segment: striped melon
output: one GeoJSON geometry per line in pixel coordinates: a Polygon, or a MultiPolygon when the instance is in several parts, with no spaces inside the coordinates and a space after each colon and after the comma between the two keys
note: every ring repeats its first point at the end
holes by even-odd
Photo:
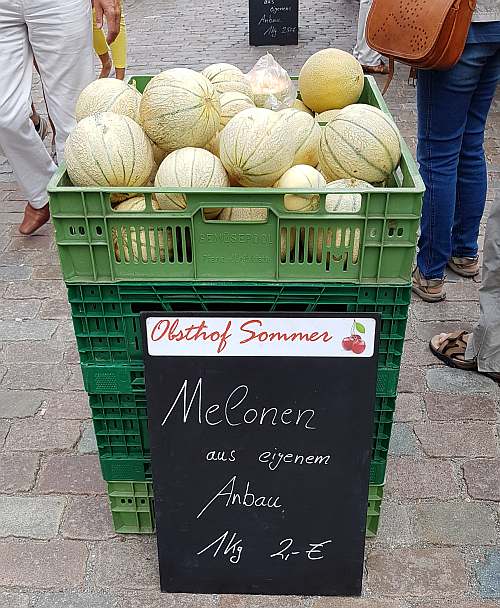
{"type": "Polygon", "coordinates": [[[126,116],[139,123],[139,107],[142,96],[136,88],[127,84],[120,80],[113,78],[102,78],[94,81],[84,88],[78,99],[75,110],[76,119],[78,122],[84,118],[97,113],[106,112],[112,112],[126,116]]]}
{"type": "Polygon", "coordinates": [[[364,86],[364,74],[360,63],[350,54],[339,49],[329,48],[320,51],[314,54],[306,61],[299,74],[299,89],[304,103],[313,110],[319,113],[332,109],[339,109],[358,101],[364,86]]]}
{"type": "Polygon", "coordinates": [[[168,152],[188,146],[201,147],[207,144],[220,128],[220,117],[221,111],[218,93],[208,79],[193,70],[182,68],[175,68],[163,72],[151,79],[142,96],[140,107],[140,115],[141,123],[149,137],[159,146],[168,152]]]}
{"type": "Polygon", "coordinates": [[[320,143],[319,158],[322,172],[329,181],[345,178],[356,178],[372,183],[382,182],[386,180],[398,165],[401,153],[399,133],[392,120],[383,112],[377,108],[363,104],[355,104],[345,108],[331,121],[327,124],[323,130],[320,143]]]}
{"type": "MultiPolygon", "coordinates": [[[[203,188],[229,187],[229,180],[226,172],[220,160],[214,155],[208,151],[200,148],[184,148],[173,152],[167,156],[160,166],[155,179],[155,187],[203,188]]],[[[185,194],[156,193],[156,198],[162,210],[183,210],[187,205],[185,194]]],[[[213,209],[206,213],[207,218],[219,214],[220,209],[213,209]]]]}
{"type": "MultiPolygon", "coordinates": [[[[357,192],[346,192],[345,194],[335,193],[326,195],[325,208],[328,213],[356,213],[361,210],[362,202],[362,195],[357,192]]],[[[354,190],[359,191],[376,189],[369,183],[361,180],[353,179],[341,179],[327,184],[327,189],[346,190],[354,190]]]]}
{"type": "Polygon", "coordinates": [[[219,156],[219,148],[220,132],[219,132],[203,147],[207,150],[216,156],[219,156]]]}
{"type": "Polygon", "coordinates": [[[121,237],[120,242],[118,238],[118,230],[112,227],[112,237],[115,254],[115,258],[119,263],[122,259],[126,262],[165,262],[165,232],[167,235],[167,250],[171,258],[173,251],[173,241],[171,231],[156,230],[152,227],[149,228],[146,235],[146,229],[142,226],[137,228],[133,226],[127,229],[124,225],[120,231],[121,237]],[[140,245],[139,249],[138,240],[140,245]]]}
{"type": "Polygon", "coordinates": [[[253,97],[252,89],[246,76],[240,69],[233,65],[226,63],[211,64],[201,72],[214,86],[218,93],[222,94],[230,92],[238,92],[252,99],[253,97]]]}
{"type": "Polygon", "coordinates": [[[268,208],[259,208],[245,207],[243,208],[232,208],[230,216],[230,221],[235,222],[262,222],[267,221],[268,215],[268,208]]]}
{"type": "Polygon", "coordinates": [[[302,111],[306,112],[311,115],[314,115],[314,112],[303,103],[300,99],[296,99],[293,104],[292,108],[302,111]]]}
{"type": "MultiPolygon", "coordinates": [[[[114,212],[129,212],[134,211],[141,212],[146,210],[146,203],[144,195],[133,195],[132,197],[127,199],[113,207],[114,212]]],[[[153,208],[156,203],[152,200],[153,208]]]]}
{"type": "Polygon", "coordinates": [[[249,97],[239,92],[230,92],[222,94],[220,97],[221,111],[221,126],[224,127],[229,121],[232,118],[241,111],[255,107],[255,105],[249,97]]]}
{"type": "Polygon", "coordinates": [[[128,117],[110,112],[105,112],[86,117],[78,123],[68,138],[65,147],[65,157],[68,175],[75,186],[110,186],[114,187],[129,186],[143,186],[148,182],[154,166],[153,150],[149,140],[139,125],[128,117]]]}
{"type": "Polygon", "coordinates": [[[295,153],[296,143],[287,131],[287,117],[280,112],[275,112],[260,108],[255,108],[241,112],[232,118],[220,134],[220,158],[231,179],[243,186],[256,187],[270,187],[292,166],[295,153]]]}
{"type": "Polygon", "coordinates": [[[287,117],[287,127],[290,137],[294,137],[296,144],[296,150],[293,162],[294,165],[303,164],[307,164],[315,167],[318,163],[319,144],[321,136],[321,128],[311,115],[295,109],[287,109],[281,111],[282,116],[287,117]]]}
{"type": "Polygon", "coordinates": [[[327,123],[337,116],[340,111],[341,110],[328,110],[323,112],[316,114],[315,118],[317,122],[323,123],[327,123]]]}
{"type": "MultiPolygon", "coordinates": [[[[319,190],[325,188],[326,184],[325,178],[314,168],[309,165],[297,165],[292,167],[275,183],[274,187],[284,189],[308,189],[319,190]]],[[[320,194],[313,193],[308,195],[290,194],[284,195],[284,206],[288,211],[297,212],[313,212],[319,210],[320,194]]]]}

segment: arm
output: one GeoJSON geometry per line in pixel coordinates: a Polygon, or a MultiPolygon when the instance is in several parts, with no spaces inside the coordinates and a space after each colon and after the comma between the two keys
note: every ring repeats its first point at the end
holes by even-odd
{"type": "Polygon", "coordinates": [[[95,10],[96,20],[96,26],[100,29],[103,25],[104,19],[106,19],[108,30],[107,43],[112,43],[116,38],[120,30],[121,6],[120,0],[93,0],[93,5],[95,10]]]}

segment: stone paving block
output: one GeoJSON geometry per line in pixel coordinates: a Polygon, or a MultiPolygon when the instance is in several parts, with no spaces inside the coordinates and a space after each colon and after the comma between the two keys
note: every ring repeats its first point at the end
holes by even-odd
{"type": "Polygon", "coordinates": [[[68,393],[53,393],[47,396],[43,404],[44,411],[43,416],[46,419],[75,419],[79,420],[91,418],[88,395],[84,392],[74,392],[68,393]]]}
{"type": "Polygon", "coordinates": [[[33,235],[28,238],[21,236],[14,236],[11,241],[7,248],[8,251],[39,250],[43,250],[50,248],[51,242],[49,236],[41,235],[33,235]]]}
{"type": "Polygon", "coordinates": [[[4,447],[5,440],[10,429],[10,423],[8,420],[0,419],[0,448],[4,447]]]}
{"type": "MultiPolygon", "coordinates": [[[[0,320],[0,334],[3,341],[36,341],[41,340],[45,341],[50,339],[55,332],[58,326],[57,321],[27,320],[16,321],[14,320],[0,320]]],[[[27,359],[29,356],[27,352],[27,359]]]]}
{"type": "Polygon", "coordinates": [[[50,300],[63,298],[65,294],[65,289],[63,281],[53,280],[32,280],[28,282],[14,282],[8,286],[5,296],[7,298],[24,300],[25,299],[42,299],[46,298],[50,300]]]}
{"type": "Polygon", "coordinates": [[[260,596],[244,595],[240,596],[234,595],[221,595],[217,608],[310,608],[312,605],[312,598],[296,596],[270,596],[266,595],[260,596]]]}
{"type": "Polygon", "coordinates": [[[395,422],[407,422],[418,421],[422,418],[423,408],[423,401],[420,395],[409,393],[400,393],[397,398],[394,419],[395,422]]]}
{"type": "Polygon", "coordinates": [[[87,558],[87,550],[84,543],[70,540],[60,540],[46,541],[10,539],[0,541],[0,571],[2,575],[2,586],[9,587],[48,589],[64,589],[78,587],[83,585],[87,558]]]}
{"type": "Polygon", "coordinates": [[[425,543],[449,545],[491,545],[500,540],[499,535],[496,530],[496,523],[497,513],[495,508],[484,503],[459,501],[441,502],[422,502],[415,505],[414,519],[415,525],[415,534],[418,539],[425,543]]]}
{"type": "Polygon", "coordinates": [[[64,361],[69,365],[76,365],[80,364],[80,356],[77,347],[76,342],[67,344],[64,356],[64,361]]]}
{"type": "Polygon", "coordinates": [[[427,413],[430,419],[438,421],[479,420],[487,420],[496,421],[495,404],[495,400],[491,398],[478,395],[472,395],[462,398],[456,395],[451,395],[443,393],[426,393],[424,397],[427,413]]]}
{"type": "Polygon", "coordinates": [[[429,304],[422,301],[412,303],[411,311],[417,321],[438,321],[445,320],[446,322],[453,321],[460,322],[467,321],[476,322],[479,315],[479,307],[477,302],[465,301],[467,302],[455,301],[450,302],[447,299],[442,302],[429,306],[429,304]]]}
{"type": "Polygon", "coordinates": [[[410,519],[408,511],[408,506],[386,498],[382,503],[378,534],[374,539],[369,539],[368,542],[377,546],[382,545],[394,546],[411,544],[414,540],[410,519]]]}
{"type": "Polygon", "coordinates": [[[415,608],[499,608],[499,603],[486,600],[481,600],[467,599],[463,600],[455,599],[450,600],[434,600],[431,602],[427,602],[414,604],[415,608]]]}
{"type": "MultiPolygon", "coordinates": [[[[57,592],[55,593],[39,593],[32,595],[32,605],[37,608],[124,608],[124,606],[129,608],[129,604],[125,597],[122,599],[114,594],[86,592],[57,592]]],[[[142,608],[150,608],[146,604],[142,608]]]]}
{"type": "Polygon", "coordinates": [[[89,420],[84,423],[83,427],[83,431],[79,442],[77,448],[77,452],[80,454],[92,454],[98,452],[97,442],[92,421],[89,420]]]}
{"type": "MultiPolygon", "coordinates": [[[[433,336],[442,333],[449,333],[457,331],[457,321],[440,321],[438,322],[418,322],[415,327],[415,329],[418,339],[428,343],[433,336]]],[[[474,325],[473,323],[460,321],[460,329],[466,331],[471,331],[474,325]]],[[[436,357],[436,362],[439,363],[439,361],[436,357]]]]}
{"type": "MultiPolygon", "coordinates": [[[[196,594],[180,594],[176,593],[170,594],[162,594],[158,592],[129,592],[122,596],[122,603],[120,607],[125,606],[128,608],[221,608],[221,602],[224,596],[196,594]]],[[[224,608],[230,608],[232,605],[228,602],[224,608]]],[[[285,600],[285,608],[291,605],[285,600]]],[[[247,601],[253,601],[249,596],[243,596],[250,599],[247,601]]],[[[225,596],[228,599],[237,596],[225,596]]],[[[239,603],[233,605],[240,607],[239,603]]],[[[296,608],[301,608],[299,603],[296,608]]],[[[270,608],[276,605],[272,603],[270,608]]],[[[249,608],[254,604],[248,604],[249,608]]]]}
{"type": "Polygon", "coordinates": [[[0,453],[0,492],[4,493],[21,492],[26,492],[34,485],[40,458],[39,454],[17,452],[19,453],[0,453]]]}
{"type": "Polygon", "coordinates": [[[68,365],[67,368],[70,375],[66,386],[67,390],[72,391],[80,391],[84,389],[84,385],[82,371],[80,365],[68,365]]]}
{"type": "Polygon", "coordinates": [[[410,366],[417,361],[419,366],[420,367],[436,366],[436,358],[429,349],[428,343],[417,339],[413,340],[405,340],[402,358],[402,365],[410,366]]]}
{"type": "Polygon", "coordinates": [[[389,453],[395,455],[410,455],[414,456],[422,454],[422,450],[413,429],[413,424],[409,423],[394,423],[392,429],[389,449],[389,453]]]}
{"type": "Polygon", "coordinates": [[[55,337],[56,339],[66,343],[74,343],[76,342],[73,324],[71,320],[66,321],[62,320],[56,332],[55,337]]]}
{"type": "Polygon", "coordinates": [[[479,284],[473,281],[466,280],[453,283],[447,283],[446,288],[446,300],[451,303],[454,302],[460,302],[462,301],[467,303],[472,302],[479,301],[479,284]]]}
{"type": "Polygon", "coordinates": [[[63,389],[67,385],[69,378],[69,372],[63,365],[54,366],[50,364],[26,364],[10,367],[2,381],[2,388],[8,388],[20,390],[32,389],[33,390],[51,390],[55,391],[63,389]]]}
{"type": "Polygon", "coordinates": [[[0,608],[28,608],[29,602],[29,598],[27,594],[4,592],[0,592],[0,608]]]}
{"type": "Polygon", "coordinates": [[[71,317],[71,309],[69,303],[67,299],[47,300],[43,302],[40,312],[39,317],[42,319],[67,319],[71,317]]]}
{"type": "Polygon", "coordinates": [[[446,366],[442,366],[427,370],[426,375],[426,379],[429,389],[436,391],[442,391],[448,393],[489,393],[498,395],[499,390],[496,382],[486,376],[473,372],[450,368],[446,366]]]}
{"type": "Polygon", "coordinates": [[[64,497],[30,497],[0,496],[0,537],[23,537],[39,539],[51,539],[57,535],[66,501],[64,497]]]}
{"type": "Polygon", "coordinates": [[[17,420],[12,423],[11,430],[7,439],[6,448],[15,451],[50,451],[67,450],[76,445],[80,437],[80,422],[75,420],[47,420],[38,417],[28,420],[17,420]]]}
{"type": "Polygon", "coordinates": [[[70,497],[64,517],[62,528],[62,535],[66,538],[88,540],[105,540],[115,536],[110,509],[109,501],[107,497],[70,497]]]}
{"type": "Polygon", "coordinates": [[[414,499],[434,498],[441,499],[451,499],[459,496],[459,481],[451,462],[443,460],[402,456],[390,459],[387,466],[388,474],[386,484],[386,496],[399,498],[414,499]]]}
{"type": "Polygon", "coordinates": [[[500,501],[500,458],[495,459],[476,459],[468,461],[464,465],[464,475],[468,493],[473,498],[483,500],[500,501]]]}
{"type": "Polygon", "coordinates": [[[0,266],[0,280],[11,281],[18,281],[26,280],[30,278],[32,274],[32,268],[28,266],[19,265],[17,266],[0,266]]]}
{"type": "Polygon", "coordinates": [[[106,486],[102,478],[98,457],[91,455],[58,455],[48,457],[46,461],[42,464],[37,485],[37,490],[43,493],[74,494],[106,494],[106,486]]]}
{"type": "Polygon", "coordinates": [[[41,301],[32,299],[24,301],[22,300],[12,300],[2,299],[0,302],[0,319],[6,320],[7,319],[32,319],[36,317],[41,307],[41,301]]]}
{"type": "Polygon", "coordinates": [[[477,581],[477,587],[479,595],[483,598],[500,598],[500,549],[496,548],[487,551],[483,559],[479,560],[475,565],[475,574],[477,581]]]}
{"type": "Polygon", "coordinates": [[[60,265],[57,266],[39,266],[33,269],[32,276],[34,280],[41,279],[58,279],[62,278],[62,271],[60,265]]]}
{"type": "Polygon", "coordinates": [[[446,548],[438,548],[420,549],[412,548],[386,549],[373,551],[367,558],[367,565],[368,573],[367,586],[371,593],[386,596],[394,596],[430,598],[459,597],[467,591],[467,575],[463,557],[458,550],[446,548]]]}
{"type": "Polygon", "coordinates": [[[8,391],[0,390],[0,418],[20,418],[34,416],[42,404],[42,397],[40,394],[33,391],[8,391]]]}
{"type": "Polygon", "coordinates": [[[420,369],[417,368],[401,367],[398,389],[398,393],[416,393],[424,391],[425,383],[423,373],[420,369]]]}
{"type": "Polygon", "coordinates": [[[11,344],[7,344],[5,348],[5,361],[7,364],[16,363],[23,363],[28,360],[32,363],[46,363],[49,361],[54,364],[62,362],[64,354],[64,345],[51,341],[46,341],[30,342],[27,341],[23,342],[16,342],[11,344]]]}
{"type": "Polygon", "coordinates": [[[139,540],[124,537],[123,539],[106,541],[98,544],[95,549],[95,566],[92,576],[92,581],[97,589],[115,589],[119,590],[128,589],[148,589],[155,590],[159,588],[159,580],[157,554],[155,542],[143,538],[139,540]]]}
{"type": "Polygon", "coordinates": [[[326,597],[317,597],[312,599],[311,608],[408,608],[408,604],[403,600],[383,598],[385,599],[367,598],[356,598],[326,597]]]}
{"type": "Polygon", "coordinates": [[[415,432],[426,454],[435,457],[441,457],[445,456],[454,457],[480,456],[491,457],[499,455],[497,441],[496,430],[494,425],[483,422],[459,422],[455,423],[435,422],[421,422],[414,425],[415,432]]]}
{"type": "Polygon", "coordinates": [[[0,367],[0,382],[1,382],[7,373],[8,369],[6,366],[2,365],[0,367]]]}

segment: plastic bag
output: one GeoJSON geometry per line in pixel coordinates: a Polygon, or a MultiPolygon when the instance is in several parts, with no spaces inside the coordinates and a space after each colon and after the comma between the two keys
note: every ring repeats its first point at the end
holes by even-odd
{"type": "Polygon", "coordinates": [[[271,54],[268,53],[260,58],[250,72],[246,75],[252,87],[254,98],[255,106],[277,111],[291,107],[296,99],[296,87],[286,71],[274,58],[271,54]]]}

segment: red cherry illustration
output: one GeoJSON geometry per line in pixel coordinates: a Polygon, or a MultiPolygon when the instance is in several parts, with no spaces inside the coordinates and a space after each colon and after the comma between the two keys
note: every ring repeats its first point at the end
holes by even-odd
{"type": "Polygon", "coordinates": [[[352,336],[347,336],[349,337],[345,337],[342,341],[342,345],[343,349],[347,351],[352,351],[354,342],[352,336]]]}
{"type": "Polygon", "coordinates": [[[361,336],[358,334],[353,334],[352,336],[351,334],[351,338],[353,342],[353,343],[359,341],[363,341],[361,336]]]}
{"type": "Polygon", "coordinates": [[[366,348],[366,344],[365,343],[362,339],[360,339],[353,342],[352,347],[352,351],[356,354],[360,354],[364,352],[366,348]]]}

